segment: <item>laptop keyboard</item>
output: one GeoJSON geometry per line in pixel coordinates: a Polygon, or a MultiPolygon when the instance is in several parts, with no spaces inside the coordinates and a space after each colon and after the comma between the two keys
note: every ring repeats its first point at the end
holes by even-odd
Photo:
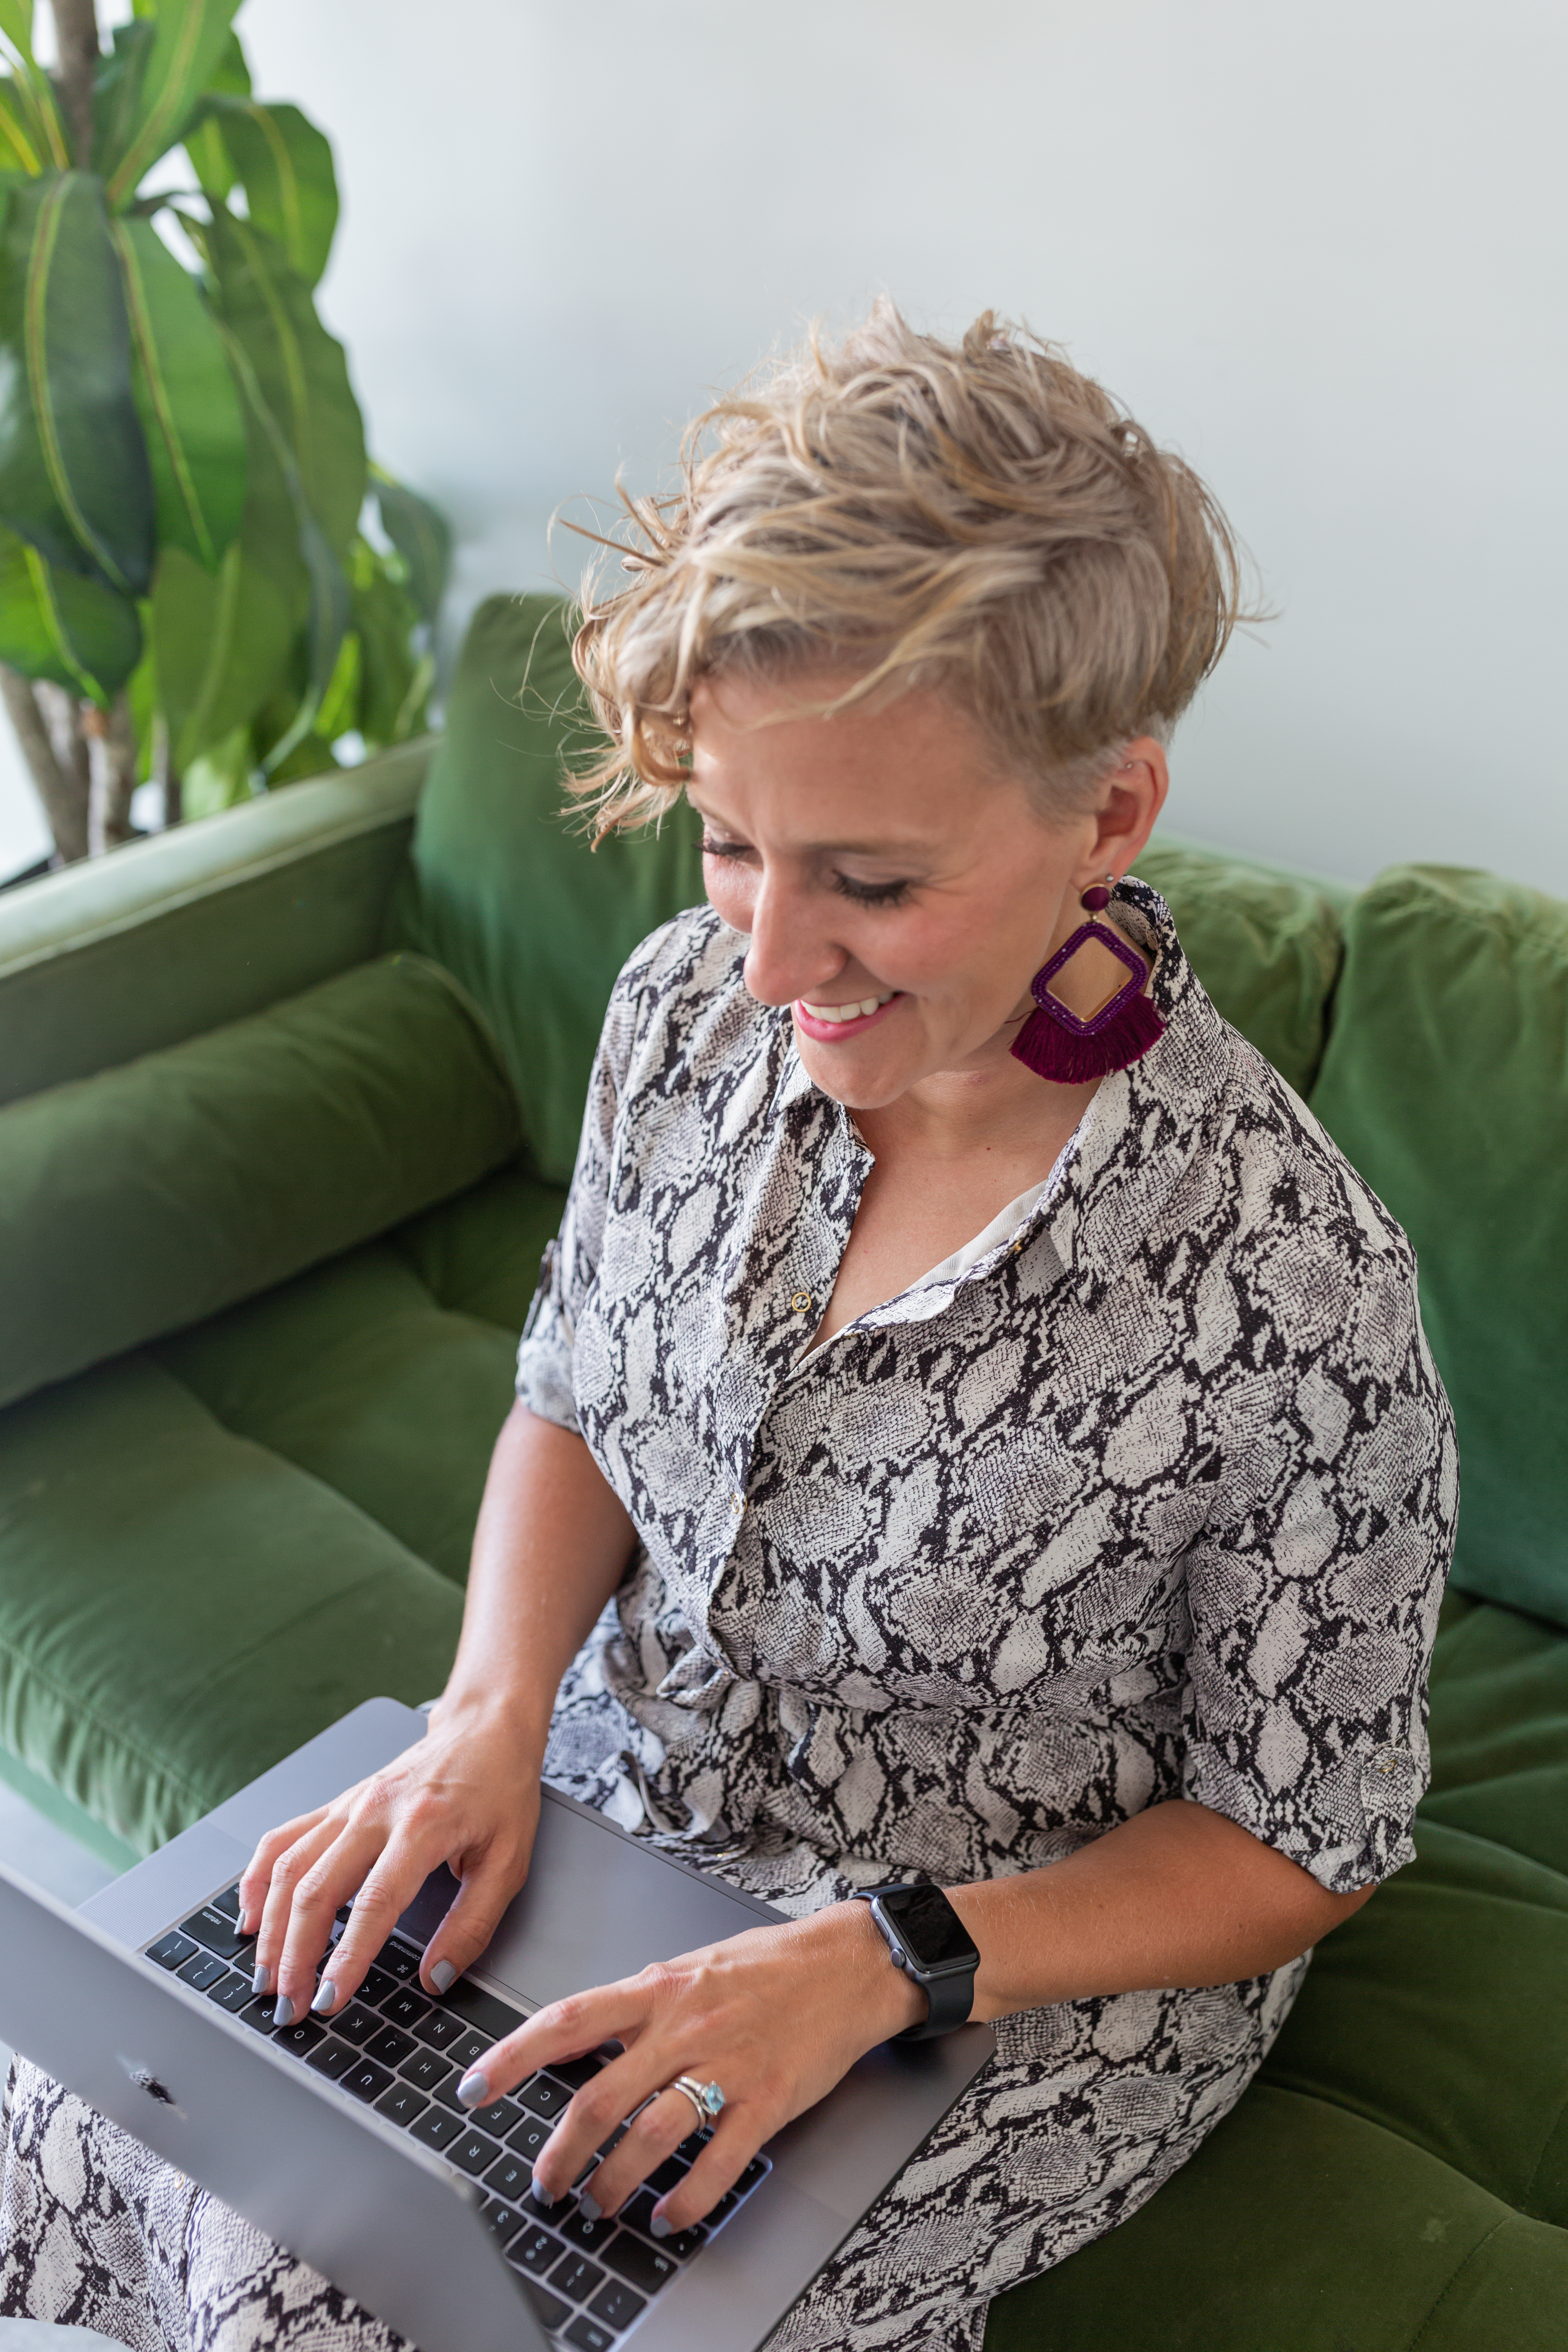
{"type": "Polygon", "coordinates": [[[613,2219],[587,2221],[571,2196],[544,2210],[530,2195],[532,2162],[574,2093],[616,2053],[615,2046],[548,2068],[482,2109],[466,2110],[457,2102],[456,2084],[491,2044],[523,2022],[522,2012],[461,1979],[445,1997],[430,1997],[417,1982],[421,1950],[395,1935],[384,1948],[353,2001],[329,2021],[307,2015],[278,2032],[272,1997],[252,1997],[253,1941],[237,1931],[237,1886],[233,1885],[144,1948],[149,1958],[478,2182],[486,2193],[481,2215],[517,2273],[544,2329],[578,2352],[606,2352],[641,2317],[650,2300],[677,2277],[772,2168],[759,2155],[701,2225],[659,2239],[651,2232],[652,2206],[681,2177],[711,2133],[694,2132],[613,2219]]]}

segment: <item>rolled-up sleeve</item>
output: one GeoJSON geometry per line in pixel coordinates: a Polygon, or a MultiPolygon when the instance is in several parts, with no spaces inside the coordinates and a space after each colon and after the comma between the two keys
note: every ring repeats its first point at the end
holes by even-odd
{"type": "Polygon", "coordinates": [[[593,1066],[579,1146],[560,1232],[544,1255],[539,1285],[525,1324],[518,1356],[516,1393],[533,1413],[572,1431],[579,1428],[574,1393],[574,1333],[582,1306],[597,1279],[614,1160],[616,1132],[636,1038],[639,1006],[650,955],[664,935],[658,932],[637,950],[615,984],[593,1066]]]}
{"type": "Polygon", "coordinates": [[[1346,1893],[1387,1877],[1413,1857],[1412,1820],[1429,1777],[1426,1687],[1457,1518],[1458,1467],[1451,1414],[1419,1324],[1413,1264],[1387,1259],[1362,1267],[1349,1310],[1311,1354],[1237,1400],[1222,1442],[1224,1505],[1186,1560],[1192,1629],[1184,1725],[1184,1794],[1235,1821],[1305,1868],[1331,1892],[1346,1893]]]}

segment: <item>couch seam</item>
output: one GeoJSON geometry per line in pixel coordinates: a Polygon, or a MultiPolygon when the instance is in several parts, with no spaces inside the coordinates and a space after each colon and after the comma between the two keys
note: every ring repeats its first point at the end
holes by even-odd
{"type": "MultiPolygon", "coordinates": [[[[29,1658],[25,1650],[9,1636],[0,1632],[0,1648],[14,1660],[22,1672],[41,1682],[62,1705],[68,1705],[74,1717],[85,1719],[90,1727],[139,1763],[150,1774],[195,1800],[202,1794],[195,1783],[186,1781],[181,1774],[163,1764],[119,1727],[111,1726],[104,1719],[94,1702],[80,1700],[77,1695],[67,1690],[49,1668],[29,1658]]],[[[26,1757],[18,1759],[26,1764],[26,1757]]]]}
{"type": "Polygon", "coordinates": [[[1426,2338],[1442,2308],[1468,2270],[1484,2250],[1505,2227],[1509,2217],[1505,2217],[1497,2221],[1471,2249],[1445,2284],[1407,2347],[1407,2352],[1418,2352],[1423,2340],[1426,2338]]]}

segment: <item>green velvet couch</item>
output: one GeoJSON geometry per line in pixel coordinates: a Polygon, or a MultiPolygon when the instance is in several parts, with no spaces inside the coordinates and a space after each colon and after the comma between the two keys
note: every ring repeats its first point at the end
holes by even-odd
{"type": "MultiPolygon", "coordinates": [[[[466,648],[444,735],[0,898],[0,1773],[104,1853],[129,1863],[367,1694],[419,1701],[439,1689],[458,1629],[468,1538],[542,1248],[557,1223],[596,1024],[615,970],[637,939],[701,890],[690,827],[589,851],[560,821],[559,764],[576,721],[560,608],[540,598],[482,607],[466,648]]],[[[1524,2352],[1568,2344],[1568,908],[1475,873],[1407,866],[1357,895],[1171,844],[1139,868],[1170,897],[1193,961],[1225,1013],[1270,1056],[1407,1226],[1419,1251],[1426,1325],[1458,1413],[1464,1487],[1459,1552],[1436,1650],[1432,1713],[1436,1769],[1412,1864],[1325,1946],[1263,2075],[1193,2163],[1121,2230],[994,2308],[991,2352],[1524,2352]]]]}

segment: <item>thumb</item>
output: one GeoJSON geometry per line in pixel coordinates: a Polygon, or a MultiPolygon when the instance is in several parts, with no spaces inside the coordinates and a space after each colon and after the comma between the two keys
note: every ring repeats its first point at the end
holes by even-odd
{"type": "Polygon", "coordinates": [[[459,1891],[427,1944],[421,1964],[419,1978],[426,1990],[441,1995],[486,1949],[505,1910],[527,1876],[527,1857],[510,1853],[485,1856],[462,1874],[459,1891]]]}

